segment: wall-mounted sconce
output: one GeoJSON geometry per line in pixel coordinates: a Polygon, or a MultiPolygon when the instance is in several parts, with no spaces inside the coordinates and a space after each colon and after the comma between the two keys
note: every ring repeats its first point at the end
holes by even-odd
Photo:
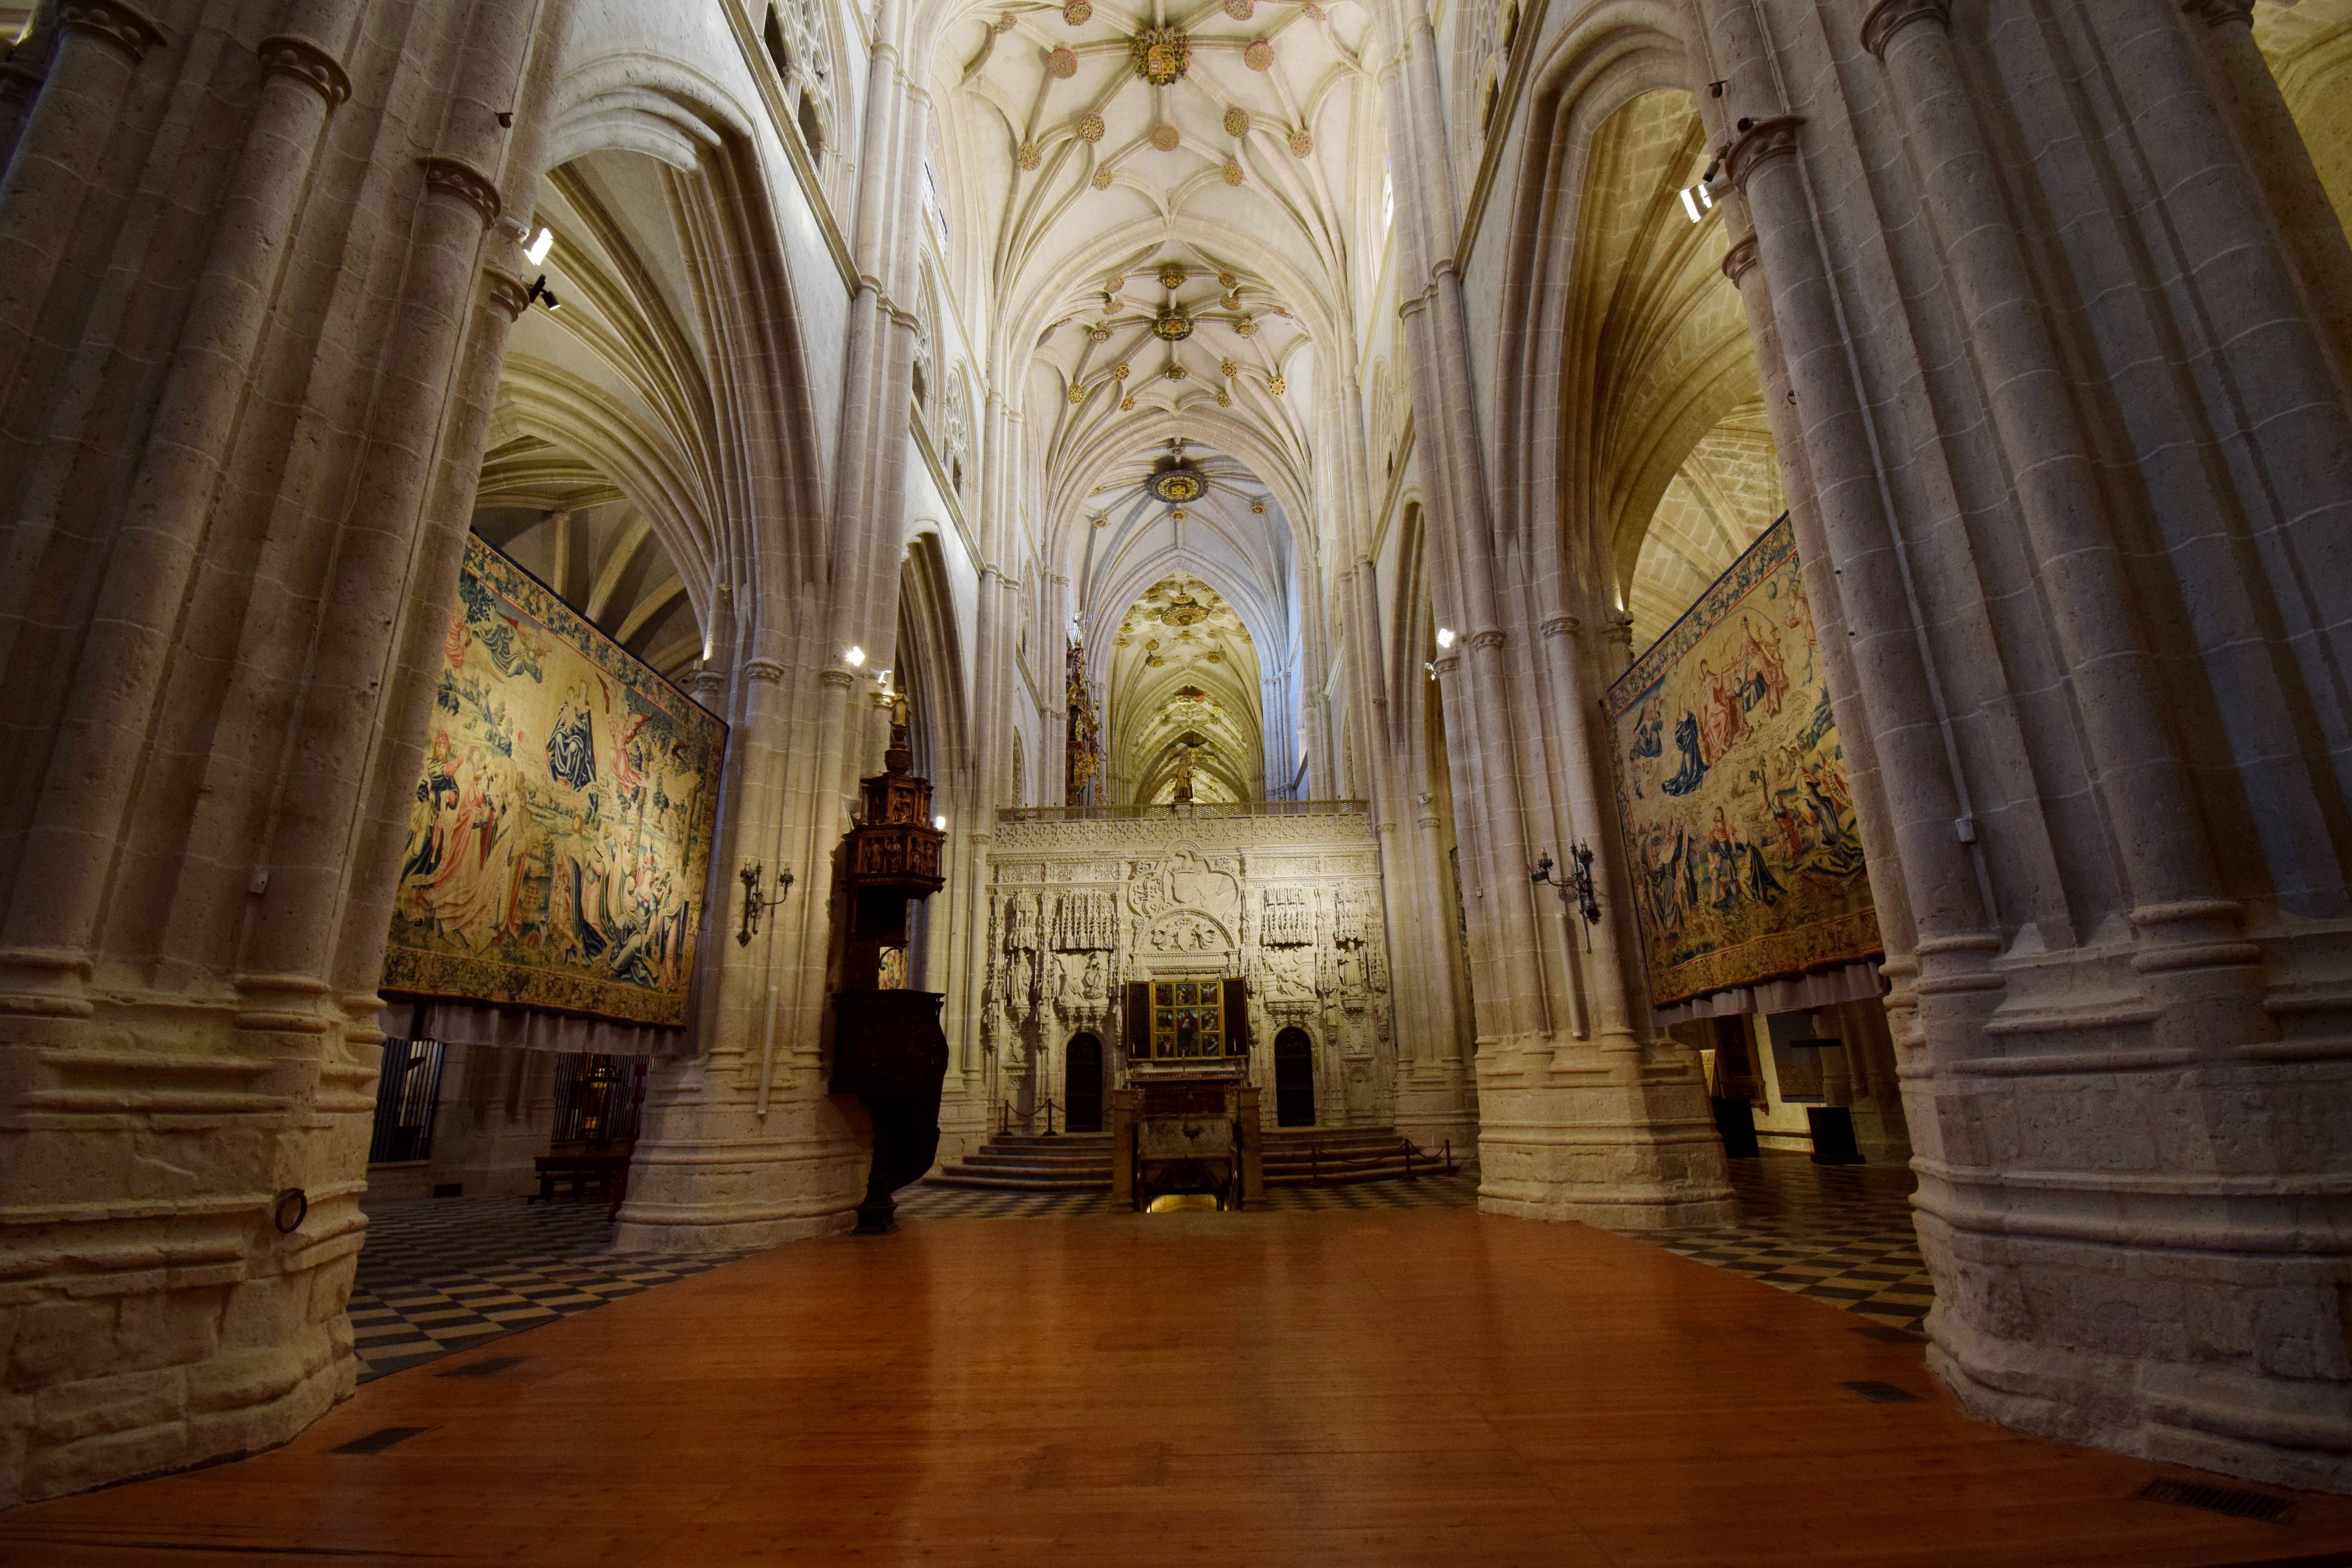
{"type": "Polygon", "coordinates": [[[527,302],[535,301],[542,303],[552,312],[562,309],[560,300],[547,287],[546,276],[542,273],[530,287],[527,292],[527,302]]]}
{"type": "Polygon", "coordinates": [[[1547,853],[1540,854],[1536,869],[1529,875],[1532,883],[1552,886],[1559,890],[1565,905],[1571,898],[1586,926],[1586,952],[1591,952],[1590,927],[1599,922],[1601,912],[1591,868],[1594,858],[1587,844],[1580,840],[1569,853],[1574,867],[1566,879],[1553,877],[1554,863],[1547,853]]]}
{"type": "Polygon", "coordinates": [[[543,264],[552,246],[554,237],[551,228],[542,226],[524,248],[524,256],[533,267],[543,264]]]}
{"type": "Polygon", "coordinates": [[[764,898],[764,868],[756,861],[744,866],[738,874],[744,889],[745,901],[738,938],[739,945],[747,945],[758,931],[763,913],[778,909],[785,900],[795,880],[794,872],[789,868],[783,868],[777,880],[775,897],[772,900],[764,898]]]}
{"type": "Polygon", "coordinates": [[[941,833],[945,833],[948,826],[948,818],[943,815],[934,816],[933,822],[934,829],[941,833]]]}
{"type": "Polygon", "coordinates": [[[1449,649],[1454,647],[1456,640],[1456,635],[1450,627],[1441,626],[1436,629],[1435,639],[1438,647],[1442,649],[1449,649]]]}
{"type": "Polygon", "coordinates": [[[853,669],[862,668],[866,661],[866,656],[861,647],[852,646],[844,655],[844,661],[853,669]]]}

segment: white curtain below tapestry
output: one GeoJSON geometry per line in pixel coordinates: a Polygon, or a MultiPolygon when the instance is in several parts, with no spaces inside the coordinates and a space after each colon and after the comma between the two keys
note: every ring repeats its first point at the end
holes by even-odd
{"type": "Polygon", "coordinates": [[[1879,960],[1872,959],[1764,982],[1755,985],[1727,988],[1653,1009],[1658,1027],[1711,1017],[1748,1014],[1778,1014],[1823,1007],[1848,1001],[1872,999],[1884,994],[1879,960]]]}
{"type": "Polygon", "coordinates": [[[379,1016],[379,1026],[390,1039],[434,1039],[443,1043],[562,1053],[637,1058],[665,1058],[686,1054],[688,1030],[627,1023],[521,1006],[500,1006],[451,998],[415,998],[392,1001],[379,1016]]]}

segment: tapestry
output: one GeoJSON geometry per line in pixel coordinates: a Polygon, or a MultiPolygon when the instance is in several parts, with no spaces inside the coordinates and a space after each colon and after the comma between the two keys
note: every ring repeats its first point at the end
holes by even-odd
{"type": "Polygon", "coordinates": [[[1612,687],[1605,703],[1612,726],[1617,801],[1655,1005],[1876,955],[1883,950],[1866,879],[1845,762],[1829,702],[1790,523],[1784,515],[1612,687]]]}
{"type": "Polygon", "coordinates": [[[392,921],[383,986],[388,991],[537,1006],[654,1026],[685,1025],[709,860],[727,727],[601,632],[504,555],[470,535],[420,780],[416,785],[392,921]]]}

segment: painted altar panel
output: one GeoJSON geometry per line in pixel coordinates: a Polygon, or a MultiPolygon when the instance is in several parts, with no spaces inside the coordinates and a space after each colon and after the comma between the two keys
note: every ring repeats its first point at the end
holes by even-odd
{"type": "Polygon", "coordinates": [[[469,538],[395,898],[383,984],[386,991],[528,1005],[658,1026],[685,1025],[705,893],[727,726],[570,609],[542,584],[478,538],[469,538]]]}
{"type": "Polygon", "coordinates": [[[1759,539],[1608,694],[1618,808],[1655,1005],[1873,956],[1882,952],[1843,752],[1829,701],[1790,528],[1785,517],[1759,539]]]}

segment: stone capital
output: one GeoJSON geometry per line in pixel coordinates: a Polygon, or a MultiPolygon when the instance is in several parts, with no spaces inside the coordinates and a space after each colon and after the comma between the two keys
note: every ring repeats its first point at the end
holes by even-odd
{"type": "MultiPolygon", "coordinates": [[[[740,668],[742,673],[747,679],[774,684],[781,684],[788,672],[781,661],[768,658],[755,658],[744,661],[740,668]]],[[[843,683],[847,684],[845,676],[843,683]]]]}
{"type": "Polygon", "coordinates": [[[1759,247],[1756,237],[1750,234],[1731,246],[1720,263],[1722,274],[1736,287],[1741,284],[1747,272],[1754,266],[1759,258],[1759,247]]]}
{"type": "Polygon", "coordinates": [[[137,65],[147,51],[166,42],[163,30],[141,13],[120,0],[61,0],[57,11],[57,25],[61,31],[89,36],[114,46],[137,65]]]}
{"type": "Polygon", "coordinates": [[[1465,646],[1474,648],[1492,648],[1501,647],[1505,641],[1505,635],[1500,629],[1487,628],[1474,633],[1464,639],[1465,646]]]}
{"type": "Polygon", "coordinates": [[[1778,115],[1752,121],[1734,144],[1726,160],[1726,167],[1734,186],[1745,195],[1748,182],[1759,169],[1782,158],[1793,156],[1797,148],[1796,132],[1807,122],[1802,116],[1778,115]]]}
{"type": "Polygon", "coordinates": [[[1546,619],[1539,628],[1543,636],[1553,637],[1572,635],[1580,629],[1581,623],[1577,616],[1567,615],[1559,615],[1546,619]]]}
{"type": "Polygon", "coordinates": [[[820,672],[819,678],[821,684],[840,689],[848,689],[854,685],[855,678],[849,671],[838,668],[828,668],[820,672]]]}
{"type": "Polygon", "coordinates": [[[1865,49],[1883,61],[1889,41],[1896,32],[1916,22],[1927,22],[1948,29],[1949,18],[1949,0],[1881,0],[1866,16],[1861,27],[1861,40],[1865,49]]]}
{"type": "MultiPolygon", "coordinates": [[[[518,320],[529,310],[530,296],[528,286],[508,272],[494,267],[487,267],[484,271],[492,301],[506,312],[511,321],[518,320]]],[[[550,518],[569,517],[568,513],[550,513],[550,518]]]]}
{"type": "Polygon", "coordinates": [[[2181,0],[2181,11],[2201,19],[2210,27],[2220,27],[2234,24],[2251,26],[2253,0],[2181,0]]]}
{"type": "Polygon", "coordinates": [[[320,94],[330,110],[348,100],[352,93],[349,78],[338,60],[326,49],[306,38],[286,34],[264,38],[256,48],[266,73],[285,76],[310,87],[320,94]]]}
{"type": "Polygon", "coordinates": [[[460,160],[432,154],[418,160],[424,170],[427,190],[430,194],[454,196],[474,208],[485,231],[498,219],[504,203],[494,181],[460,160]]]}

